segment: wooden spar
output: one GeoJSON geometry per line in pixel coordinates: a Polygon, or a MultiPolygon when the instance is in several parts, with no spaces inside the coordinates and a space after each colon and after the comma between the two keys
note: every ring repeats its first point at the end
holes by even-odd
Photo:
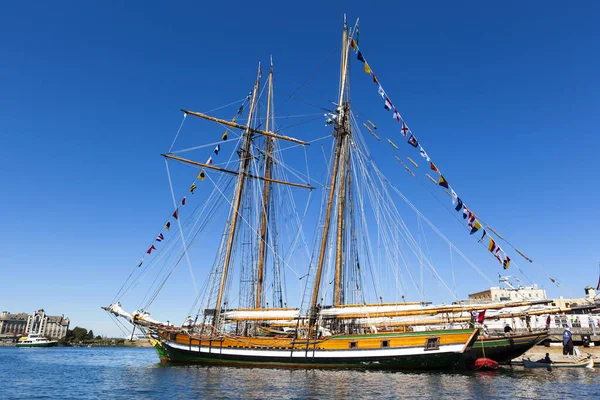
{"type": "Polygon", "coordinates": [[[379,141],[380,141],[380,139],[371,129],[367,124],[363,122],[363,124],[368,131],[379,141]]]}
{"type": "MultiPolygon", "coordinates": [[[[267,137],[265,143],[265,164],[262,208],[261,219],[260,241],[259,256],[259,261],[257,271],[257,287],[255,307],[260,309],[261,305],[261,301],[263,281],[263,274],[266,252],[267,229],[269,205],[269,197],[270,183],[268,179],[271,179],[271,175],[272,159],[271,155],[273,150],[274,139],[267,137]]],[[[271,62],[269,77],[269,81],[266,124],[265,131],[269,131],[271,112],[272,82],[273,74],[273,67],[271,62]]]]}
{"type": "Polygon", "coordinates": [[[230,262],[233,249],[234,238],[236,230],[240,205],[242,197],[242,193],[250,159],[251,142],[253,134],[251,127],[252,119],[256,102],[261,74],[261,67],[259,62],[258,74],[255,82],[251,104],[244,136],[244,141],[240,159],[240,166],[231,217],[229,233],[227,241],[226,250],[217,299],[215,307],[215,313],[214,326],[219,330],[219,324],[220,314],[230,262]]]}
{"type": "MultiPolygon", "coordinates": [[[[404,326],[434,325],[439,324],[462,322],[467,322],[471,320],[471,316],[458,316],[440,312],[435,314],[430,314],[432,317],[438,314],[443,315],[437,318],[401,320],[389,320],[382,322],[375,322],[370,319],[378,317],[372,314],[361,314],[352,316],[352,319],[356,319],[355,323],[361,325],[381,327],[404,326]]],[[[532,316],[560,313],[569,311],[571,308],[564,308],[556,307],[551,309],[522,312],[509,312],[487,317],[491,319],[520,317],[526,314],[532,316]]],[[[226,319],[229,321],[243,321],[247,320],[260,321],[289,321],[289,323],[282,323],[272,324],[275,326],[293,326],[297,324],[289,317],[277,316],[255,316],[251,317],[246,316],[242,317],[231,317],[226,319]]],[[[294,320],[307,318],[303,316],[293,318],[294,320]]],[[[482,308],[477,308],[478,311],[482,311],[482,308]]],[[[389,317],[402,317],[397,315],[389,317]]]]}
{"type": "MultiPolygon", "coordinates": [[[[328,198],[326,214],[322,234],[314,286],[311,301],[311,314],[315,312],[318,300],[320,284],[322,276],[324,259],[328,240],[332,207],[337,181],[338,170],[340,161],[341,143],[339,132],[336,136],[337,143],[335,152],[330,190],[328,198]]],[[[342,79],[338,107],[339,112],[337,120],[339,125],[336,128],[336,133],[340,129],[343,118],[345,118],[345,111],[343,105],[346,81],[346,69],[348,57],[348,48],[346,27],[345,25],[343,30],[342,51],[342,62],[341,71],[342,79]]],[[[313,329],[316,315],[312,315],[309,319],[308,334],[310,338],[313,334],[313,329]]]]}
{"type": "MultiPolygon", "coordinates": [[[[264,311],[264,308],[260,307],[258,308],[242,308],[228,309],[227,312],[233,312],[242,311],[240,312],[247,311],[264,311]]],[[[268,308],[269,311],[291,311],[298,310],[298,308],[282,307],[274,307],[272,308],[268,308]]]]}
{"type": "Polygon", "coordinates": [[[528,257],[522,252],[520,250],[516,248],[514,248],[517,253],[519,254],[524,258],[531,263],[533,262],[532,259],[531,259],[528,257]]]}
{"type": "Polygon", "coordinates": [[[344,230],[345,205],[346,193],[346,172],[348,157],[348,135],[347,126],[343,126],[343,135],[340,139],[341,141],[341,160],[340,177],[338,194],[337,217],[337,229],[336,252],[335,277],[334,284],[334,306],[340,305],[342,302],[342,268],[344,260],[343,232],[344,230]]]}
{"type": "MultiPolygon", "coordinates": [[[[366,321],[363,325],[373,325],[377,327],[389,327],[434,325],[439,324],[463,322],[469,322],[472,318],[469,316],[462,317],[456,316],[446,316],[444,317],[440,317],[436,319],[419,319],[408,321],[387,321],[378,323],[374,323],[371,321],[366,321]]],[[[501,318],[509,318],[520,317],[526,314],[532,316],[568,312],[571,309],[562,309],[559,307],[548,309],[549,310],[539,310],[527,312],[511,312],[489,317],[490,319],[501,318]]],[[[361,324],[358,320],[356,323],[361,324]]]]}
{"type": "Polygon", "coordinates": [[[398,146],[388,138],[387,140],[391,146],[392,146],[397,150],[399,150],[398,146]]]}
{"type": "Polygon", "coordinates": [[[197,112],[181,109],[184,113],[202,118],[225,125],[250,132],[255,133],[274,138],[280,139],[297,143],[303,145],[309,145],[309,143],[290,137],[282,135],[275,134],[275,133],[247,127],[230,121],[220,119],[213,117],[197,112]]]}
{"type": "Polygon", "coordinates": [[[395,157],[407,171],[411,176],[415,177],[415,174],[410,169],[399,157],[395,156],[395,157]]]}
{"type": "Polygon", "coordinates": [[[413,160],[411,159],[413,158],[407,157],[408,161],[416,167],[418,168],[418,164],[413,160]]]}
{"type": "MultiPolygon", "coordinates": [[[[315,277],[315,281],[311,301],[311,309],[315,310],[317,305],[319,290],[322,274],[324,260],[327,244],[327,240],[330,224],[330,220],[334,195],[335,193],[335,187],[337,183],[337,177],[340,155],[340,149],[338,145],[335,152],[331,185],[328,199],[327,208],[324,224],[321,240],[321,243],[317,265],[317,269],[315,277]]],[[[311,319],[309,322],[309,333],[311,332],[313,323],[311,319]]]]}
{"type": "MultiPolygon", "coordinates": [[[[500,239],[505,240],[498,232],[494,230],[491,226],[487,225],[487,228],[499,237],[500,239]]],[[[524,258],[528,259],[527,257],[524,258]]],[[[521,252],[520,254],[522,255],[521,252]]]]}
{"type": "Polygon", "coordinates": [[[343,100],[346,96],[345,84],[346,85],[347,68],[349,43],[347,37],[347,32],[344,28],[343,37],[342,70],[342,82],[339,99],[339,112],[337,132],[337,139],[340,150],[339,171],[339,180],[337,214],[336,256],[333,304],[338,305],[342,303],[342,293],[343,289],[342,280],[342,269],[344,261],[344,251],[343,240],[345,211],[346,191],[346,171],[348,167],[348,157],[350,128],[348,122],[347,113],[349,113],[349,104],[343,100]]]}
{"type": "MultiPolygon", "coordinates": [[[[239,171],[234,171],[195,161],[172,155],[173,154],[160,154],[164,157],[175,160],[209,169],[236,175],[239,175],[239,171]]],[[[314,187],[307,185],[296,183],[289,182],[265,177],[257,176],[252,174],[244,173],[245,177],[250,178],[257,179],[270,182],[283,184],[295,187],[298,187],[310,189],[314,189],[314,187]]]]}
{"type": "Polygon", "coordinates": [[[337,315],[323,315],[323,318],[330,319],[350,319],[361,318],[392,317],[403,317],[425,315],[433,315],[447,313],[456,313],[472,311],[480,311],[486,309],[497,309],[530,306],[535,302],[526,302],[518,302],[499,304],[464,306],[428,308],[414,310],[375,312],[377,311],[370,312],[366,310],[363,312],[352,313],[337,315]]]}
{"type": "Polygon", "coordinates": [[[399,303],[395,302],[394,303],[390,303],[382,302],[384,303],[368,304],[345,304],[337,306],[336,308],[339,309],[355,307],[372,306],[389,306],[400,305],[405,306],[412,305],[416,305],[425,304],[421,302],[403,302],[399,303]]]}
{"type": "Polygon", "coordinates": [[[426,177],[432,181],[433,183],[437,185],[438,184],[437,181],[428,174],[426,174],[426,177]]]}

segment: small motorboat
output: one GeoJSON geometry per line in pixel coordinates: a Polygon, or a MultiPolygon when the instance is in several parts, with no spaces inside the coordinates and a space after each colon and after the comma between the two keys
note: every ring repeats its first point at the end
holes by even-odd
{"type": "Polygon", "coordinates": [[[589,357],[581,360],[566,361],[554,361],[550,363],[544,362],[540,362],[532,361],[527,359],[523,359],[523,364],[525,368],[586,368],[593,369],[594,365],[593,357],[589,357]]]}
{"type": "Polygon", "coordinates": [[[496,370],[498,367],[498,362],[488,358],[479,358],[474,361],[472,369],[476,370],[487,371],[492,370],[496,370]]]}

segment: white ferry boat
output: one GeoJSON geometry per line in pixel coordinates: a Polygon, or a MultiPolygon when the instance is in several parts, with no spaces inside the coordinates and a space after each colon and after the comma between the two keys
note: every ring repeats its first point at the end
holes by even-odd
{"type": "Polygon", "coordinates": [[[19,339],[18,344],[17,342],[16,347],[53,347],[58,345],[58,341],[52,341],[42,336],[35,334],[30,335],[19,339]]]}

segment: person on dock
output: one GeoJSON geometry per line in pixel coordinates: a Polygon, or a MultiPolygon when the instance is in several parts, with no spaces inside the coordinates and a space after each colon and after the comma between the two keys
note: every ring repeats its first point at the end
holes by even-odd
{"type": "Polygon", "coordinates": [[[569,327],[566,327],[563,333],[563,355],[573,355],[573,350],[574,352],[573,345],[572,334],[569,327]]]}

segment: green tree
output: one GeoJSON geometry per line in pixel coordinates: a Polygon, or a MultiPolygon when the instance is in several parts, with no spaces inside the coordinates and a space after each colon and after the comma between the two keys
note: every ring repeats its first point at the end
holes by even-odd
{"type": "Polygon", "coordinates": [[[74,340],[79,341],[85,340],[87,336],[87,329],[76,326],[72,331],[74,338],[74,340]]]}
{"type": "Polygon", "coordinates": [[[73,341],[75,338],[75,334],[74,336],[73,330],[69,330],[71,329],[67,330],[66,337],[65,335],[64,341],[67,342],[73,341]]]}
{"type": "Polygon", "coordinates": [[[93,340],[94,337],[93,330],[91,330],[87,332],[86,339],[89,340],[93,340]]]}

